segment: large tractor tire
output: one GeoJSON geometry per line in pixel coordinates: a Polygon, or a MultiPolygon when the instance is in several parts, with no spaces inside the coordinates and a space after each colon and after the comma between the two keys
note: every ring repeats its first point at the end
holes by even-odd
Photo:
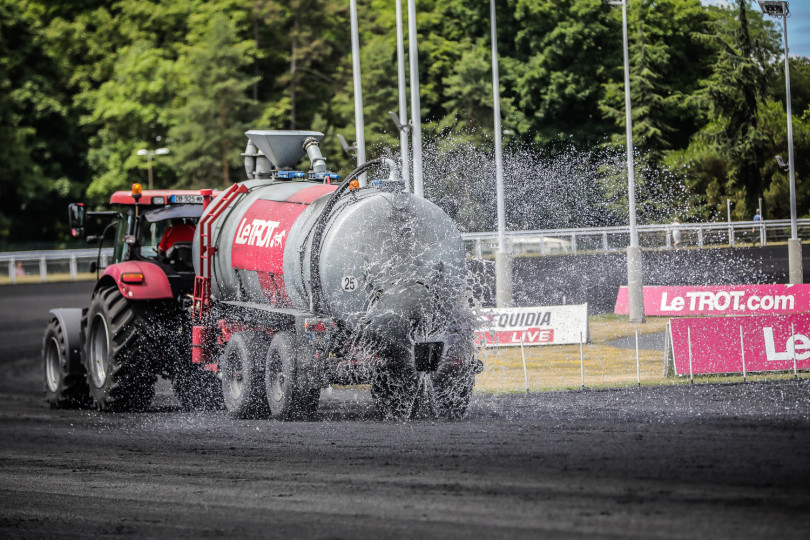
{"type": "Polygon", "coordinates": [[[67,333],[58,319],[55,317],[50,320],[43,337],[42,352],[45,398],[50,407],[55,409],[88,407],[92,404],[86,379],[86,371],[80,362],[80,358],[73,358],[78,355],[72,351],[72,347],[68,342],[67,333]]]}
{"type": "Polygon", "coordinates": [[[241,419],[266,418],[269,414],[269,409],[265,393],[264,378],[264,360],[268,347],[267,338],[263,333],[245,331],[234,334],[226,345],[219,363],[221,374],[221,388],[225,406],[230,416],[241,419]]]}
{"type": "Polygon", "coordinates": [[[320,388],[310,388],[305,386],[298,373],[297,356],[297,351],[293,334],[289,332],[279,332],[273,338],[266,356],[265,371],[265,386],[272,417],[279,420],[307,419],[313,417],[317,412],[320,395],[320,388]]]}
{"type": "Polygon", "coordinates": [[[92,298],[86,321],[85,366],[87,370],[87,381],[90,393],[99,409],[111,411],[142,411],[149,407],[154,396],[156,376],[150,364],[152,355],[149,324],[139,305],[124,298],[115,285],[98,288],[92,298]]]}

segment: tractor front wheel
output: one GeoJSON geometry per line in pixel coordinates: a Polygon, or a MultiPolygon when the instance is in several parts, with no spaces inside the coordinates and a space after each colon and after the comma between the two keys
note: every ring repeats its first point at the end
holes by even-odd
{"type": "Polygon", "coordinates": [[[86,370],[78,363],[78,354],[75,362],[71,359],[65,331],[57,318],[53,318],[48,325],[43,340],[42,353],[45,395],[47,403],[54,409],[69,408],[79,408],[89,406],[91,401],[86,380],[86,370]]]}

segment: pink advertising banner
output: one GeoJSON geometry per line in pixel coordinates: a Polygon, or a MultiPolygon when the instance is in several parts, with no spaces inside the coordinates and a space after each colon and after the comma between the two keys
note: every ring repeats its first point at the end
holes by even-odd
{"type": "MultiPolygon", "coordinates": [[[[643,286],[644,313],[649,316],[668,316],[782,314],[810,312],[810,284],[788,285],[773,285],[684,286],[671,287],[661,286],[643,286]]],[[[619,290],[615,307],[615,314],[629,314],[628,288],[622,286],[619,290]]]]}
{"type": "Polygon", "coordinates": [[[691,373],[697,374],[720,373],[743,373],[743,361],[747,372],[794,370],[794,359],[797,369],[810,369],[810,314],[692,318],[675,318],[670,320],[669,331],[671,337],[670,348],[677,375],[688,375],[690,371],[690,346],[691,350],[691,373]]]}

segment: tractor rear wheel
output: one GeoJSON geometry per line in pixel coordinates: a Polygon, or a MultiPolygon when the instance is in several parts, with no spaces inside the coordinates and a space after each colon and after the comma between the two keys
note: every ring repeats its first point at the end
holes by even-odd
{"type": "Polygon", "coordinates": [[[91,401],[86,379],[86,371],[76,357],[76,362],[71,361],[65,332],[58,319],[53,317],[48,325],[43,340],[42,353],[44,380],[45,398],[50,407],[55,409],[68,408],[79,408],[91,405],[91,401]]]}
{"type": "Polygon", "coordinates": [[[150,331],[149,325],[139,305],[126,299],[114,285],[96,289],[92,297],[85,325],[86,330],[85,357],[88,385],[90,393],[99,409],[113,411],[140,411],[148,408],[155,393],[156,374],[152,370],[150,364],[152,353],[149,339],[150,331]]]}
{"type": "Polygon", "coordinates": [[[221,382],[221,388],[225,406],[230,416],[241,419],[260,418],[267,417],[269,413],[264,384],[264,365],[263,361],[267,348],[267,339],[264,334],[246,331],[234,334],[228,342],[220,360],[219,365],[222,377],[221,382]]]}
{"type": "Polygon", "coordinates": [[[317,412],[320,395],[320,388],[311,388],[303,386],[298,372],[297,359],[297,351],[293,334],[289,332],[279,332],[273,338],[266,356],[265,371],[265,386],[272,417],[280,420],[305,419],[313,417],[317,412]]]}

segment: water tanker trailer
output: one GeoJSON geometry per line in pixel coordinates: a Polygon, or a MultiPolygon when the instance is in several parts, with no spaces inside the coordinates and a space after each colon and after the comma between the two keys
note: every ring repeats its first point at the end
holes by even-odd
{"type": "MultiPolygon", "coordinates": [[[[175,369],[170,375],[181,402],[209,406],[223,403],[231,415],[239,418],[269,416],[284,419],[312,416],[316,412],[321,389],[333,384],[368,384],[378,409],[388,417],[410,417],[418,413],[457,418],[465,412],[480,363],[474,358],[472,318],[466,284],[465,252],[459,232],[449,216],[431,202],[406,192],[392,160],[375,160],[358,168],[340,182],[328,169],[319,149],[320,133],[297,131],[249,131],[245,160],[248,179],[218,193],[206,190],[183,201],[199,200],[199,218],[192,238],[193,288],[175,302],[182,309],[172,309],[172,332],[161,332],[161,315],[151,316],[146,302],[138,305],[140,332],[164,344],[156,349],[183,357],[167,360],[175,369]],[[382,177],[361,186],[363,174],[388,169],[382,177]],[[292,169],[306,155],[312,166],[307,172],[292,169]],[[182,343],[169,348],[165,335],[182,343]]],[[[96,403],[104,406],[104,396],[92,391],[98,380],[138,354],[118,358],[108,327],[92,324],[99,318],[90,307],[82,321],[82,366],[96,403]]],[[[138,304],[118,287],[121,298],[120,303],[138,304]]],[[[135,229],[133,245],[143,243],[135,229]]]]}

